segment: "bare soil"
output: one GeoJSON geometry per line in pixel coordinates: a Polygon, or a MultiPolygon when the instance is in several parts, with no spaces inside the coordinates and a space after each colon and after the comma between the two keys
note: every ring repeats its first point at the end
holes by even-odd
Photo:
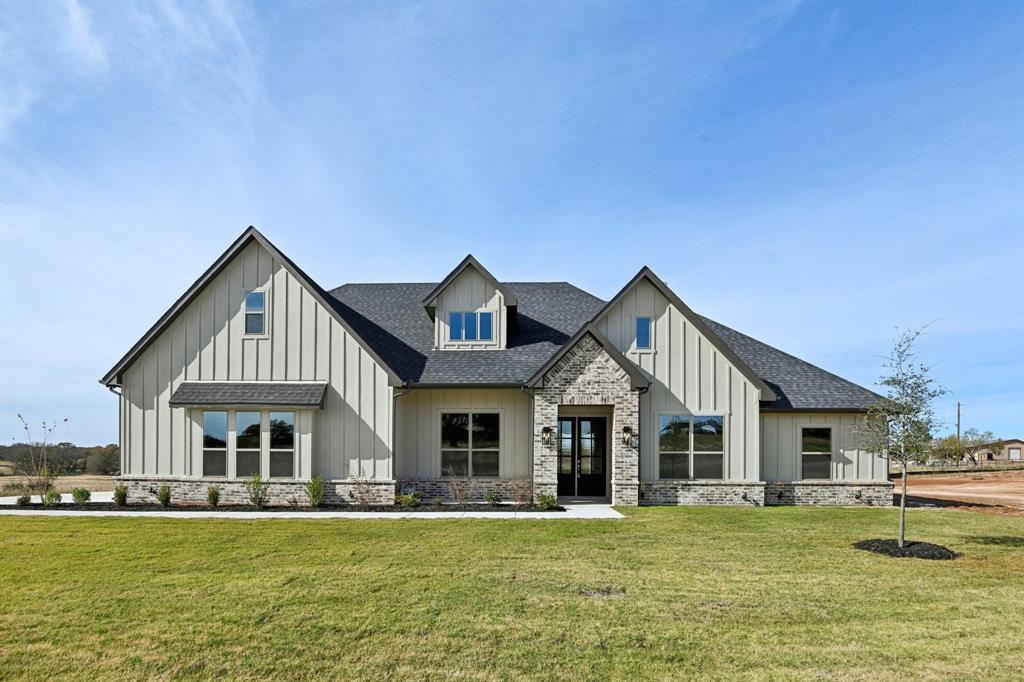
{"type": "MultiPolygon", "coordinates": [[[[908,477],[908,505],[919,506],[936,506],[951,507],[1004,515],[1024,516],[1024,471],[985,472],[962,474],[916,475],[908,477]]],[[[898,477],[894,482],[898,494],[900,483],[898,477]]]]}
{"type": "Polygon", "coordinates": [[[858,542],[854,544],[856,548],[898,558],[916,558],[932,560],[948,560],[955,559],[959,554],[943,546],[925,542],[916,542],[908,541],[904,543],[904,548],[899,548],[897,539],[873,539],[858,542]]]}

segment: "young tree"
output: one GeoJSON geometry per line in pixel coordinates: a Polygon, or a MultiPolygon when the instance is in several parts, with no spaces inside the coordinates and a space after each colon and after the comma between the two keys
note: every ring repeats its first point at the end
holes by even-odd
{"type": "Polygon", "coordinates": [[[885,371],[879,383],[887,388],[885,400],[871,407],[860,429],[864,448],[898,464],[901,472],[901,497],[899,515],[898,546],[903,549],[905,542],[905,518],[908,466],[913,463],[926,461],[932,442],[932,434],[938,424],[931,404],[946,391],[931,378],[931,367],[919,363],[916,358],[915,345],[924,332],[924,327],[901,332],[895,339],[893,349],[883,364],[885,371]]]}
{"type": "Polygon", "coordinates": [[[47,459],[49,444],[49,439],[53,431],[62,423],[67,422],[68,418],[50,423],[42,421],[42,441],[33,441],[30,425],[19,412],[17,416],[26,434],[27,445],[29,449],[28,456],[22,463],[22,472],[28,479],[27,486],[31,492],[38,494],[41,500],[52,487],[54,477],[53,470],[49,467],[47,459]]]}
{"type": "Polygon", "coordinates": [[[960,447],[964,458],[968,459],[975,465],[980,464],[980,454],[985,451],[999,452],[1003,448],[1003,443],[990,431],[981,432],[979,429],[973,427],[966,430],[962,435],[960,441],[960,447]]]}

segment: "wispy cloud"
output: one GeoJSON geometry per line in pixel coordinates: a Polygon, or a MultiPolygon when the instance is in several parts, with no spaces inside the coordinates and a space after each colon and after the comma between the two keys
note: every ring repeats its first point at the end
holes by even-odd
{"type": "Polygon", "coordinates": [[[120,3],[88,4],[69,0],[62,5],[5,3],[0,11],[0,38],[3,52],[0,92],[0,139],[11,141],[20,126],[30,123],[33,116],[74,113],[78,105],[111,78],[132,79],[149,95],[162,97],[161,108],[194,122],[196,116],[229,120],[232,125],[244,125],[262,97],[258,62],[245,37],[242,25],[249,13],[246,6],[236,3],[160,2],[133,4],[120,3]]]}

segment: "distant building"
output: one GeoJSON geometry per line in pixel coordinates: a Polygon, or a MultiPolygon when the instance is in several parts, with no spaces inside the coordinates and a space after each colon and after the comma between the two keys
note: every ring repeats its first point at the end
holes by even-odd
{"type": "Polygon", "coordinates": [[[984,462],[1017,461],[1024,462],[1024,440],[1014,438],[991,444],[991,446],[981,450],[978,454],[978,462],[984,462]]]}

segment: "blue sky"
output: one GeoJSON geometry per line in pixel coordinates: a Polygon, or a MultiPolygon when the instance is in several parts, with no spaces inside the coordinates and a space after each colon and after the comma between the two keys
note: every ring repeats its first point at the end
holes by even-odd
{"type": "Polygon", "coordinates": [[[568,280],[606,299],[647,263],[696,310],[866,386],[873,386],[896,328],[932,322],[919,350],[951,394],[937,406],[950,424],[961,400],[965,425],[1024,437],[1024,7],[1021,3],[457,4],[6,3],[0,9],[0,437],[19,437],[16,411],[38,420],[69,417],[58,437],[86,444],[116,441],[117,401],[96,381],[245,227],[254,223],[325,287],[352,281],[437,281],[469,251],[506,280],[568,280]]]}

